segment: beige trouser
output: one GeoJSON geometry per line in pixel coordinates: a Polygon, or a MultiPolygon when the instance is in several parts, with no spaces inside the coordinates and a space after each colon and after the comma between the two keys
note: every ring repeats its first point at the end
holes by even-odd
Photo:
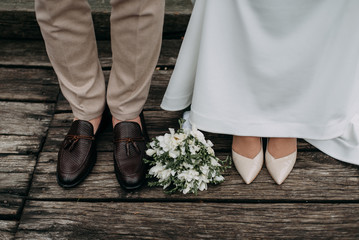
{"type": "MultiPolygon", "coordinates": [[[[61,90],[71,106],[75,117],[84,120],[90,120],[102,115],[105,105],[106,96],[104,76],[99,62],[93,24],[90,7],[87,0],[35,0],[36,15],[45,43],[48,55],[59,80],[61,90]]],[[[165,0],[111,0],[112,11],[110,20],[111,24],[111,42],[113,63],[107,91],[107,103],[113,116],[120,120],[127,120],[136,118],[142,110],[148,95],[152,75],[158,59],[161,43],[165,0]]]]}

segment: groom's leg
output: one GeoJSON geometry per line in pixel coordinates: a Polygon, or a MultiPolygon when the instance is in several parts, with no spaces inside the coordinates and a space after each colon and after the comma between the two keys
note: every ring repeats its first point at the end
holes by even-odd
{"type": "Polygon", "coordinates": [[[148,94],[152,75],[158,60],[161,45],[165,0],[112,0],[111,29],[111,39],[113,58],[113,63],[107,93],[107,101],[112,114],[117,119],[122,121],[132,119],[138,117],[146,101],[148,94]]]}
{"type": "Polygon", "coordinates": [[[97,49],[90,6],[86,0],[35,0],[35,5],[36,15],[45,43],[47,52],[53,67],[57,75],[62,92],[71,105],[75,118],[86,120],[90,120],[100,116],[104,110],[105,102],[105,85],[104,78],[98,58],[97,49]]]}
{"type": "MultiPolygon", "coordinates": [[[[111,31],[113,62],[109,83],[107,95],[107,101],[115,122],[124,121],[117,124],[114,128],[115,145],[114,150],[114,154],[115,170],[117,178],[122,187],[129,189],[138,188],[144,182],[145,176],[145,167],[143,161],[145,156],[146,136],[145,131],[141,129],[139,117],[148,95],[152,75],[158,60],[161,45],[165,0],[112,0],[111,31]]],[[[146,128],[142,120],[142,129],[146,128]]]]}
{"type": "Polygon", "coordinates": [[[74,121],[59,150],[57,166],[57,175],[58,183],[63,187],[72,187],[78,184],[88,175],[96,161],[96,156],[95,139],[93,125],[96,129],[96,120],[98,125],[100,119],[105,105],[105,86],[103,74],[98,59],[96,43],[90,8],[86,0],[36,0],[35,5],[36,15],[45,42],[48,55],[58,78],[62,92],[69,102],[72,108],[75,118],[80,119],[79,121],[74,121]]]}

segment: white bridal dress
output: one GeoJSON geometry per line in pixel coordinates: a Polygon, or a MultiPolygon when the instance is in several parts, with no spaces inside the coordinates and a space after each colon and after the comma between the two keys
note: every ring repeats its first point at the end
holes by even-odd
{"type": "Polygon", "coordinates": [[[290,137],[303,138],[316,147],[335,158],[350,163],[359,165],[359,0],[196,0],[189,24],[174,71],[161,106],[165,110],[175,111],[183,109],[191,105],[190,121],[200,129],[210,132],[246,136],[277,137],[290,137]]]}

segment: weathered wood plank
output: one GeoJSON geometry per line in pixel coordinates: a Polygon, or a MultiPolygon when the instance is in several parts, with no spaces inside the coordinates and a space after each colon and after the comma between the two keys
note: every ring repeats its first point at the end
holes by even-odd
{"type": "Polygon", "coordinates": [[[33,172],[25,172],[21,173],[1,173],[0,180],[1,185],[0,189],[0,193],[3,194],[12,194],[22,196],[26,195],[29,184],[31,179],[32,173],[33,172]]]}
{"type": "Polygon", "coordinates": [[[44,136],[50,123],[54,110],[55,104],[45,103],[34,103],[12,102],[4,102],[0,101],[0,107],[1,111],[0,118],[0,134],[8,134],[28,136],[36,135],[39,136],[44,136]]]}
{"type": "MultiPolygon", "coordinates": [[[[15,194],[7,194],[0,191],[0,218],[3,219],[10,219],[19,218],[22,207],[24,203],[24,198],[23,196],[19,196],[15,194]]],[[[0,231],[0,237],[1,235],[1,229],[0,231]]]]}
{"type": "Polygon", "coordinates": [[[40,151],[40,149],[42,138],[41,136],[24,136],[4,135],[0,135],[0,153],[3,154],[27,154],[36,153],[40,151]]]}
{"type": "Polygon", "coordinates": [[[34,155],[0,155],[0,173],[24,173],[24,172],[28,173],[33,171],[36,161],[36,156],[34,155]]]}
{"type": "Polygon", "coordinates": [[[164,39],[162,42],[161,52],[160,53],[159,59],[157,65],[164,66],[174,66],[177,60],[177,57],[182,43],[182,39],[164,39]]]}
{"type": "Polygon", "coordinates": [[[20,10],[12,11],[0,9],[0,37],[3,38],[13,39],[22,38],[41,39],[41,35],[40,30],[36,21],[35,15],[34,11],[20,10]]]}
{"type": "Polygon", "coordinates": [[[16,68],[0,68],[0,100],[23,101],[52,102],[56,102],[59,92],[59,88],[55,74],[53,70],[38,69],[16,68]]]}
{"type": "Polygon", "coordinates": [[[5,240],[10,240],[14,239],[15,233],[17,226],[17,221],[14,221],[0,220],[0,239],[5,240]]]}
{"type": "MultiPolygon", "coordinates": [[[[0,7],[0,36],[3,38],[28,38],[37,39],[41,38],[40,30],[36,21],[34,9],[34,0],[2,0],[0,7]]],[[[177,37],[182,35],[186,29],[190,16],[192,8],[191,0],[166,0],[166,5],[164,29],[164,35],[168,37],[177,37]]],[[[110,17],[111,7],[108,0],[89,0],[92,10],[92,15],[97,39],[110,39],[110,17]]]]}
{"type": "MultiPolygon", "coordinates": [[[[0,155],[0,217],[10,219],[18,218],[24,203],[24,197],[27,195],[36,162],[36,155],[29,155],[0,155]]],[[[0,153],[4,154],[2,150],[0,153]]]]}
{"type": "Polygon", "coordinates": [[[162,110],[160,106],[168,84],[171,77],[173,71],[171,70],[156,70],[153,75],[150,89],[147,101],[146,102],[144,108],[146,110],[162,110]]]}
{"type": "Polygon", "coordinates": [[[1,172],[0,180],[1,184],[0,185],[0,193],[5,193],[21,195],[25,195],[30,178],[33,173],[36,162],[36,155],[0,155],[0,174],[1,172]]]}
{"type": "Polygon", "coordinates": [[[0,65],[7,66],[20,66],[43,67],[51,67],[51,65],[47,55],[44,42],[41,40],[6,40],[2,39],[0,42],[0,65]]]}
{"type": "MultiPolygon", "coordinates": [[[[34,0],[1,0],[0,11],[34,11],[34,0]]],[[[166,0],[166,13],[177,14],[191,14],[192,5],[189,0],[166,0]]],[[[88,0],[92,10],[96,12],[105,12],[109,14],[111,10],[110,0],[88,0]]]]}
{"type": "Polygon", "coordinates": [[[36,162],[36,155],[0,155],[0,216],[11,218],[17,217],[23,205],[23,196],[26,196],[29,188],[31,177],[33,173],[36,162]]]}
{"type": "MultiPolygon", "coordinates": [[[[47,67],[51,67],[45,48],[44,42],[37,40],[0,40],[0,66],[16,66],[47,67]]],[[[158,65],[163,66],[172,66],[175,64],[182,40],[163,40],[161,52],[158,62],[158,65]]],[[[110,68],[112,64],[112,58],[111,45],[109,41],[98,41],[99,57],[102,67],[106,68],[110,68]]]]}
{"type": "Polygon", "coordinates": [[[359,204],[243,204],[229,203],[225,204],[217,203],[152,203],[144,202],[96,203],[74,202],[52,202],[30,201],[26,206],[16,237],[24,239],[154,239],[293,239],[357,239],[359,235],[358,223],[359,219],[359,204]]]}
{"type": "MultiPolygon", "coordinates": [[[[57,157],[57,153],[42,153],[39,160],[30,193],[30,197],[38,199],[63,199],[67,198],[74,199],[140,199],[138,200],[155,199],[159,201],[170,199],[191,199],[206,200],[210,199],[214,201],[219,200],[236,201],[241,200],[245,201],[252,200],[278,200],[293,201],[300,200],[304,201],[309,200],[319,200],[323,201],[330,200],[359,200],[359,168],[356,166],[342,163],[320,152],[300,152],[294,169],[284,184],[279,186],[275,184],[265,167],[251,185],[246,185],[233,167],[226,172],[225,177],[225,182],[217,186],[210,186],[208,190],[200,193],[198,196],[178,194],[170,195],[164,194],[161,188],[150,188],[146,187],[134,192],[127,192],[122,190],[117,182],[114,172],[112,152],[100,152],[98,155],[98,160],[92,173],[82,184],[75,188],[70,190],[64,190],[57,185],[55,176],[57,157]]],[[[222,160],[230,154],[229,151],[217,154],[222,160]]]]}

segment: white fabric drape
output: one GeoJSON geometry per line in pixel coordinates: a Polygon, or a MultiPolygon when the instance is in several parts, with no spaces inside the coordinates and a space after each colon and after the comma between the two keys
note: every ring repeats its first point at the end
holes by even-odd
{"type": "Polygon", "coordinates": [[[177,63],[161,106],[165,110],[181,110],[191,105],[190,121],[200,129],[211,132],[245,136],[278,137],[290,137],[303,138],[324,152],[340,160],[359,165],[359,1],[353,0],[197,0],[195,4],[190,22],[181,48],[177,63]]]}

